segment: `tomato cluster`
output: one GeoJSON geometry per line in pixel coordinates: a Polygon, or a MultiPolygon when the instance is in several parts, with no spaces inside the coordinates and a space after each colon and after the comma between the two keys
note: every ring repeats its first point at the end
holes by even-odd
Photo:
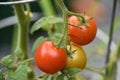
{"type": "Polygon", "coordinates": [[[56,47],[58,46],[55,46],[53,41],[45,41],[40,44],[37,48],[35,54],[35,60],[36,64],[40,70],[41,70],[46,73],[52,74],[57,72],[63,69],[68,70],[72,68],[80,68],[82,70],[86,65],[87,59],[85,51],[80,46],[80,45],[84,45],[88,44],[92,41],[93,41],[96,35],[97,29],[96,24],[93,18],[91,18],[87,15],[84,15],[84,21],[82,21],[82,19],[75,16],[70,16],[68,19],[68,25],[69,23],[68,30],[68,35],[70,43],[66,48],[67,49],[56,47]]]}
{"type": "Polygon", "coordinates": [[[82,48],[83,47],[79,47],[82,45],[86,45],[92,42],[94,39],[96,35],[97,29],[95,20],[89,16],[85,14],[84,13],[83,19],[84,17],[84,22],[82,18],[75,16],[74,15],[69,17],[68,20],[68,30],[69,40],[75,44],[70,45],[72,46],[67,46],[67,49],[72,51],[77,50],[71,55],[72,56],[67,58],[67,62],[65,67],[67,68],[65,69],[76,68],[80,68],[81,70],[85,67],[87,60],[86,54],[82,48]]]}

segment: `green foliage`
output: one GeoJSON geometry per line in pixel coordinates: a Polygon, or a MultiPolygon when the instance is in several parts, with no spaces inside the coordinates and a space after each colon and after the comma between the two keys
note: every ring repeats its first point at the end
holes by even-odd
{"type": "Polygon", "coordinates": [[[75,80],[75,78],[70,77],[69,80],[75,80]]]}
{"type": "Polygon", "coordinates": [[[80,72],[81,70],[77,68],[72,68],[68,70],[67,69],[67,73],[71,76],[73,76],[80,72]]]}
{"type": "Polygon", "coordinates": [[[32,50],[32,52],[34,52],[38,46],[39,45],[44,41],[46,41],[48,39],[44,37],[40,37],[38,38],[37,38],[33,45],[32,50]]]}
{"type": "Polygon", "coordinates": [[[120,41],[117,47],[117,55],[118,59],[120,59],[120,41]]]}
{"type": "MultiPolygon", "coordinates": [[[[63,35],[60,33],[56,33],[58,32],[54,33],[53,35],[49,36],[51,40],[53,40],[55,44],[60,40],[63,35]]],[[[61,45],[63,45],[62,42],[61,45]]]]}
{"type": "MultiPolygon", "coordinates": [[[[28,47],[23,45],[25,44],[27,45],[28,40],[26,35],[28,35],[27,31],[29,30],[25,29],[25,27],[28,27],[30,19],[29,20],[27,19],[31,17],[29,13],[30,11],[30,6],[24,5],[25,6],[19,5],[14,5],[14,10],[18,18],[18,24],[20,28],[21,29],[16,30],[16,32],[20,32],[20,35],[16,34],[15,36],[19,37],[18,39],[14,39],[15,42],[16,40],[14,47],[13,47],[14,49],[12,53],[13,53],[13,55],[9,55],[4,57],[0,60],[0,64],[2,64],[2,68],[0,70],[0,80],[3,80],[4,77],[5,79],[6,80],[33,80],[34,76],[34,75],[28,74],[34,70],[31,67],[32,64],[28,65],[32,59],[28,58],[27,48],[28,47]],[[28,10],[28,14],[26,14],[25,15],[25,10],[27,12],[28,10]],[[5,71],[4,72],[4,67],[8,69],[5,71]],[[33,78],[31,79],[29,77],[29,76],[33,76],[33,78]],[[25,56],[27,58],[22,58],[25,56]],[[23,53],[27,53],[27,57],[26,54],[23,53]],[[24,32],[23,32],[24,30],[26,31],[24,32]],[[25,23],[26,22],[28,23],[25,23]]],[[[67,41],[66,42],[64,41],[67,36],[64,35],[67,34],[67,25],[64,27],[66,28],[63,32],[63,19],[60,17],[54,17],[55,13],[53,9],[53,7],[51,3],[52,0],[41,0],[40,3],[39,3],[43,10],[43,13],[48,16],[47,17],[43,17],[41,18],[37,21],[35,23],[32,27],[30,31],[30,33],[33,33],[38,30],[41,29],[45,30],[48,34],[48,37],[41,37],[37,38],[35,42],[32,47],[32,51],[33,53],[38,46],[40,44],[44,41],[49,40],[53,40],[56,44],[60,42],[60,46],[59,47],[63,46],[67,41]],[[49,16],[49,15],[53,15],[54,16],[49,16]],[[65,32],[66,30],[66,34],[65,32]],[[61,33],[62,32],[64,33],[61,33]]],[[[71,68],[73,69],[65,70],[64,69],[63,73],[59,73],[54,76],[50,74],[46,74],[43,79],[46,80],[83,80],[82,78],[77,75],[75,75],[82,71],[81,70],[77,68],[71,68]]],[[[116,76],[115,77],[117,69],[116,64],[117,60],[114,64],[114,62],[111,62],[110,66],[108,66],[106,67],[110,69],[110,78],[114,80],[116,76]]],[[[63,10],[67,10],[63,2],[62,5],[61,4],[60,2],[64,1],[62,0],[56,0],[54,1],[59,1],[57,5],[61,6],[63,13],[63,17],[67,16],[66,19],[64,18],[65,24],[69,24],[67,22],[67,18],[68,16],[67,11],[65,11],[63,10]]],[[[119,15],[114,22],[114,32],[118,30],[120,23],[120,15],[119,15]]],[[[119,56],[120,58],[120,43],[118,46],[117,57],[119,56]]],[[[101,74],[101,71],[97,70],[99,69],[95,70],[92,69],[90,70],[98,73],[101,74]]],[[[80,15],[74,13],[71,15],[80,15]]],[[[77,50],[75,50],[71,52],[73,53],[77,50]]],[[[113,59],[112,57],[111,61],[113,59]]],[[[105,45],[100,45],[103,46],[105,45]]],[[[116,55],[115,58],[116,60],[116,55]]],[[[119,1],[120,3],[120,0],[119,1]]]]}
{"type": "Polygon", "coordinates": [[[37,21],[35,23],[32,27],[30,31],[30,33],[32,33],[36,31],[41,28],[47,31],[51,29],[53,24],[60,23],[64,22],[63,21],[63,19],[59,17],[49,16],[47,17],[43,17],[41,18],[37,21]]]}
{"type": "Polygon", "coordinates": [[[5,74],[5,76],[6,80],[28,80],[27,77],[27,65],[22,65],[18,66],[18,67],[15,71],[11,70],[7,71],[5,74]]]}
{"type": "Polygon", "coordinates": [[[41,8],[43,13],[44,13],[45,16],[55,15],[55,13],[53,5],[51,1],[53,0],[42,0],[38,1],[39,3],[40,8],[41,8]]]}
{"type": "Polygon", "coordinates": [[[15,52],[16,53],[14,53],[17,58],[22,59],[23,57],[23,50],[22,52],[21,48],[18,48],[15,52]]]}
{"type": "Polygon", "coordinates": [[[56,79],[57,80],[64,80],[65,75],[61,74],[59,74],[56,79]]]}
{"type": "Polygon", "coordinates": [[[15,72],[15,76],[14,74],[15,77],[15,80],[27,80],[27,65],[20,65],[15,72]]]}
{"type": "Polygon", "coordinates": [[[12,56],[10,55],[3,57],[0,61],[1,64],[6,67],[10,67],[12,62],[12,56]]]}
{"type": "Polygon", "coordinates": [[[6,72],[4,78],[5,76],[6,80],[15,80],[15,73],[12,71],[10,70],[6,72]]]}
{"type": "Polygon", "coordinates": [[[118,29],[120,24],[120,15],[119,15],[115,18],[114,25],[114,31],[115,33],[118,29]]]}
{"type": "Polygon", "coordinates": [[[1,69],[0,72],[0,80],[2,80],[2,75],[3,77],[2,71],[1,69]]]}

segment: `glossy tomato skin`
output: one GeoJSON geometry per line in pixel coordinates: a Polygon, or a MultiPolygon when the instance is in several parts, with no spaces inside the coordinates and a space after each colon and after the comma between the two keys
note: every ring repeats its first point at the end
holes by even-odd
{"type": "MultiPolygon", "coordinates": [[[[68,69],[73,68],[80,68],[81,70],[84,69],[85,65],[86,66],[87,61],[87,57],[85,51],[80,47],[75,45],[71,45],[71,52],[72,51],[77,50],[73,53],[72,53],[71,57],[69,56],[68,56],[65,68],[68,70],[68,69]]],[[[67,45],[67,50],[70,50],[70,44],[68,47],[67,45]]]]}
{"type": "Polygon", "coordinates": [[[35,60],[36,64],[40,70],[41,70],[46,73],[52,74],[57,72],[61,70],[65,66],[67,57],[66,51],[62,48],[58,48],[54,45],[52,41],[46,41],[44,42],[38,46],[37,50],[36,48],[35,56],[35,60]]]}
{"type": "MultiPolygon", "coordinates": [[[[68,19],[68,23],[72,25],[70,25],[68,27],[69,39],[73,42],[80,45],[84,45],[88,44],[92,41],[93,41],[96,35],[97,30],[96,23],[94,19],[89,20],[87,24],[88,25],[83,24],[77,27],[74,27],[77,26],[78,25],[80,21],[79,20],[76,16],[70,16],[68,19]],[[72,26],[74,25],[75,25],[76,26],[72,26]]],[[[86,19],[90,19],[90,17],[86,15],[83,17],[86,19]]]]}

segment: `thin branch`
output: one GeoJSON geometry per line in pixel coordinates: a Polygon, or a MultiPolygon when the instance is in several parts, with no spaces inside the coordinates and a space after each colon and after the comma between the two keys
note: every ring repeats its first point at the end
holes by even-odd
{"type": "Polygon", "coordinates": [[[22,1],[18,1],[6,2],[0,2],[0,5],[16,5],[20,4],[33,2],[38,1],[36,0],[26,0],[22,1]]]}
{"type": "Polygon", "coordinates": [[[101,76],[105,76],[105,75],[102,71],[102,70],[98,68],[94,68],[89,66],[85,66],[87,67],[84,69],[95,72],[101,75],[101,76]]]}
{"type": "MultiPolygon", "coordinates": [[[[107,52],[106,59],[106,64],[108,64],[110,56],[111,50],[110,51],[111,44],[113,37],[113,31],[114,25],[115,15],[117,3],[117,0],[114,0],[113,4],[112,15],[111,24],[110,29],[109,40],[107,48],[107,52]]],[[[106,68],[106,74],[108,74],[108,70],[106,68]]]]}

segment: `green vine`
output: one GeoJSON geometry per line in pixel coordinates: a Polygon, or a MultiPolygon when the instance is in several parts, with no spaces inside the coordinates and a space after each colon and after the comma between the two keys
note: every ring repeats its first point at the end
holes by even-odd
{"type": "Polygon", "coordinates": [[[33,72],[30,61],[28,62],[26,62],[27,58],[29,61],[28,56],[28,35],[29,23],[31,18],[30,5],[28,4],[25,5],[26,9],[25,11],[25,7],[24,9],[23,5],[16,5],[12,6],[14,7],[14,10],[18,20],[18,27],[14,30],[18,31],[17,35],[14,37],[17,37],[16,45],[14,46],[17,48],[14,48],[13,53],[14,58],[14,62],[16,62],[16,59],[14,55],[17,55],[15,54],[20,53],[22,55],[21,58],[22,56],[21,60],[26,60],[24,62],[28,63],[28,65],[31,69],[28,73],[28,80],[35,80],[34,72],[33,72]]]}
{"type": "Polygon", "coordinates": [[[22,5],[15,5],[14,7],[15,13],[17,16],[19,25],[18,23],[18,31],[17,29],[18,33],[17,38],[17,43],[16,47],[15,52],[17,52],[17,50],[21,49],[24,54],[24,57],[22,58],[27,59],[28,57],[28,51],[27,47],[28,43],[28,30],[30,18],[30,15],[29,14],[24,12],[24,9],[22,5]]]}

